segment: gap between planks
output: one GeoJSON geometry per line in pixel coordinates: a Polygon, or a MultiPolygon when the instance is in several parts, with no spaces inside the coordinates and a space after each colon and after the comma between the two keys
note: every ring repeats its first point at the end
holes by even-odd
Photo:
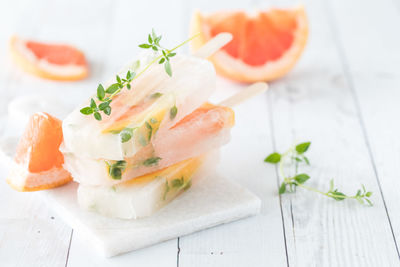
{"type": "MultiPolygon", "coordinates": [[[[268,111],[268,121],[269,127],[271,134],[271,138],[272,146],[274,151],[277,151],[275,136],[275,132],[273,120],[273,115],[272,117],[273,112],[271,100],[271,91],[268,91],[266,95],[267,95],[268,111]]],[[[281,217],[282,224],[282,228],[284,240],[285,251],[286,259],[286,263],[288,267],[289,267],[289,260],[287,244],[286,230],[284,217],[282,205],[282,198],[280,194],[279,195],[279,202],[281,217]]],[[[278,171],[278,167],[276,165],[275,168],[277,188],[278,192],[279,191],[280,183],[278,171]]]]}
{"type": "Polygon", "coordinates": [[[74,230],[72,228],[71,231],[69,243],[69,246],[68,247],[66,259],[65,266],[66,267],[68,266],[68,262],[70,250],[72,241],[73,235],[74,230]]]}

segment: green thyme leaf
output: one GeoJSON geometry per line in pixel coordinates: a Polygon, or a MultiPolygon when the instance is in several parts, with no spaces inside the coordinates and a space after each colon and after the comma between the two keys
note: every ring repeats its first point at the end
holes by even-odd
{"type": "Polygon", "coordinates": [[[105,95],[105,91],[102,85],[100,84],[99,83],[97,90],[97,96],[100,101],[104,99],[105,95]]]}
{"type": "Polygon", "coordinates": [[[145,166],[153,166],[158,164],[158,162],[162,159],[159,157],[152,157],[147,159],[143,162],[144,167],[145,166]]]}
{"type": "Polygon", "coordinates": [[[299,174],[294,177],[294,178],[298,183],[302,184],[306,182],[310,177],[309,175],[302,173],[304,174],[299,174]]]}
{"type": "Polygon", "coordinates": [[[100,106],[98,106],[100,110],[103,110],[109,106],[109,102],[104,102],[100,104],[98,105],[100,106]]]}
{"type": "Polygon", "coordinates": [[[96,103],[93,98],[92,98],[90,102],[90,106],[92,109],[96,109],[97,107],[96,103]]]}
{"type": "Polygon", "coordinates": [[[356,194],[357,197],[361,195],[361,190],[358,190],[356,194]]]}
{"type": "Polygon", "coordinates": [[[122,172],[120,168],[110,168],[110,175],[113,179],[118,180],[120,180],[122,177],[122,172]]]}
{"type": "Polygon", "coordinates": [[[99,121],[103,120],[102,119],[101,114],[99,112],[95,112],[94,115],[95,119],[99,121]]]}
{"type": "Polygon", "coordinates": [[[178,110],[175,104],[170,110],[170,119],[172,120],[176,117],[178,110]]]}
{"type": "Polygon", "coordinates": [[[281,154],[280,154],[276,152],[273,153],[267,156],[264,160],[264,162],[266,162],[274,164],[279,163],[281,159],[281,154]]]}
{"type": "Polygon", "coordinates": [[[142,48],[147,49],[153,46],[150,45],[148,44],[140,44],[139,47],[142,48]]]}
{"type": "Polygon", "coordinates": [[[279,189],[279,194],[284,194],[286,191],[286,183],[284,182],[283,181],[279,189]]]}
{"type": "Polygon", "coordinates": [[[119,88],[119,84],[117,83],[115,83],[111,85],[107,88],[106,93],[108,94],[112,94],[116,92],[119,88]]]}
{"type": "Polygon", "coordinates": [[[121,142],[123,143],[127,142],[132,138],[133,134],[133,128],[124,128],[120,133],[121,142]]]}
{"type": "Polygon", "coordinates": [[[153,129],[150,123],[146,121],[145,124],[145,125],[148,129],[149,130],[148,133],[148,141],[150,141],[152,137],[153,131],[153,129]]]}
{"type": "Polygon", "coordinates": [[[149,97],[152,98],[158,98],[162,96],[164,94],[157,92],[155,93],[154,93],[149,97]]]}
{"type": "Polygon", "coordinates": [[[346,197],[347,196],[343,193],[336,190],[330,193],[332,198],[338,201],[344,200],[346,197]]]}
{"type": "Polygon", "coordinates": [[[124,170],[125,170],[127,165],[126,161],[122,160],[123,161],[118,161],[110,165],[111,164],[107,163],[109,166],[109,174],[112,179],[119,180],[122,178],[122,174],[124,170]]]}
{"type": "Polygon", "coordinates": [[[112,110],[110,106],[107,106],[103,111],[106,115],[110,115],[111,114],[111,110],[112,110]]]}
{"type": "Polygon", "coordinates": [[[172,71],[171,66],[169,61],[167,60],[164,65],[165,70],[167,74],[171,77],[172,75],[172,71]]]}
{"type": "Polygon", "coordinates": [[[85,115],[88,115],[93,113],[93,109],[90,107],[85,107],[81,109],[80,112],[85,115]]]}
{"type": "Polygon", "coordinates": [[[116,75],[116,79],[119,84],[123,83],[122,82],[120,77],[118,76],[120,75],[116,75]]]}
{"type": "Polygon", "coordinates": [[[298,144],[295,149],[296,149],[297,153],[302,154],[307,151],[311,143],[312,142],[303,142],[305,143],[298,144]]]}
{"type": "Polygon", "coordinates": [[[177,188],[181,188],[179,187],[183,186],[184,182],[184,177],[182,177],[179,179],[180,178],[174,179],[171,181],[172,187],[177,188]]]}

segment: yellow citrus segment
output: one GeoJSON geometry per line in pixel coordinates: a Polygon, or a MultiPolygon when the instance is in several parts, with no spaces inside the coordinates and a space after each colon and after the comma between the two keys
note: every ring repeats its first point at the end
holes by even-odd
{"type": "Polygon", "coordinates": [[[76,48],[72,46],[59,44],[47,44],[29,40],[25,40],[15,36],[11,38],[10,45],[10,51],[15,62],[25,71],[40,77],[53,80],[68,81],[84,79],[88,74],[88,66],[84,54],[76,48]]]}
{"type": "Polygon", "coordinates": [[[148,174],[142,176],[134,179],[129,180],[121,184],[125,186],[150,183],[149,182],[160,177],[168,177],[167,180],[169,182],[174,179],[179,179],[183,177],[183,181],[186,182],[190,179],[195,172],[200,166],[203,161],[203,157],[198,157],[182,161],[173,165],[158,171],[148,174]],[[169,175],[173,172],[173,176],[169,175]]]}
{"type": "Polygon", "coordinates": [[[191,47],[194,52],[198,49],[214,36],[222,32],[230,32],[233,36],[233,40],[210,58],[219,74],[228,78],[242,82],[270,81],[282,77],[294,66],[304,49],[308,36],[308,24],[305,12],[303,7],[288,9],[272,9],[265,11],[259,11],[256,15],[251,16],[242,11],[220,12],[208,15],[204,15],[199,12],[194,13],[191,25],[191,30],[192,34],[200,32],[200,37],[195,39],[191,42],[191,47]]]}

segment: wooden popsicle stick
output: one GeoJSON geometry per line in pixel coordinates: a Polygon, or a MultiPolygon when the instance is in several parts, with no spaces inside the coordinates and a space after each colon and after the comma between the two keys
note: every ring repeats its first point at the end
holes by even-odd
{"type": "Polygon", "coordinates": [[[206,59],[212,55],[232,40],[233,37],[232,34],[225,32],[221,33],[220,33],[206,43],[193,54],[194,56],[206,59]]]}
{"type": "Polygon", "coordinates": [[[264,82],[258,82],[249,86],[238,93],[226,99],[219,103],[219,105],[230,107],[236,106],[237,105],[256,95],[260,94],[264,92],[268,89],[268,84],[264,82]]]}

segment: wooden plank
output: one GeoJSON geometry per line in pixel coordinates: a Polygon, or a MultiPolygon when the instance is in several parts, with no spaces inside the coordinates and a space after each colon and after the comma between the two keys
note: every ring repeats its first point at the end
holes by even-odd
{"type": "MultiPolygon", "coordinates": [[[[3,181],[0,185],[0,208],[1,212],[0,219],[0,261],[2,266],[65,266],[71,228],[66,225],[56,216],[54,211],[49,211],[37,193],[20,193],[13,190],[3,181]]],[[[8,55],[8,41],[11,35],[17,33],[27,25],[25,19],[29,16],[29,23],[40,25],[40,13],[33,11],[37,8],[45,9],[41,2],[20,1],[0,2],[0,25],[3,25],[0,35],[0,55],[2,59],[0,63],[0,86],[2,90],[2,97],[0,101],[0,111],[5,115],[7,111],[7,105],[11,98],[22,93],[24,88],[32,89],[32,83],[25,84],[19,80],[24,74],[15,67],[8,55]]],[[[2,164],[0,170],[4,180],[9,169],[2,164]]]]}
{"type": "Polygon", "coordinates": [[[400,159],[398,137],[400,133],[400,126],[397,122],[400,109],[399,103],[400,97],[400,36],[397,32],[400,24],[400,9],[398,9],[400,2],[396,1],[380,1],[378,5],[370,1],[334,1],[327,7],[332,10],[331,20],[336,26],[336,38],[337,44],[342,54],[342,63],[347,74],[346,78],[352,89],[355,100],[357,102],[359,115],[362,119],[364,134],[367,139],[368,152],[375,169],[375,175],[385,201],[389,221],[392,227],[393,237],[392,243],[397,245],[397,253],[400,253],[398,248],[400,237],[400,211],[398,207],[398,193],[400,189],[400,183],[398,176],[400,168],[398,163],[400,159]],[[355,20],[353,12],[361,6],[363,16],[359,16],[355,20]]]}
{"type": "Polygon", "coordinates": [[[99,266],[103,267],[114,266],[122,267],[141,266],[177,266],[177,239],[175,239],[146,248],[135,251],[110,258],[105,258],[97,253],[89,244],[82,241],[79,237],[74,235],[72,240],[70,254],[67,266],[70,267],[80,266],[95,267],[99,266]]]}
{"type": "MultiPolygon", "coordinates": [[[[312,167],[303,169],[313,177],[308,184],[327,191],[330,178],[334,178],[338,187],[346,193],[354,194],[362,183],[375,193],[373,200],[376,204],[372,207],[364,207],[353,201],[337,202],[300,189],[294,195],[282,195],[283,208],[285,221],[285,226],[289,260],[289,265],[311,266],[395,266],[398,262],[397,253],[393,241],[390,227],[369,156],[357,111],[349,84],[344,81],[344,74],[330,24],[327,18],[326,10],[320,1],[306,1],[305,4],[311,24],[310,41],[303,57],[294,70],[282,80],[272,84],[270,99],[276,148],[282,152],[290,146],[294,140],[303,141],[313,141],[309,155],[312,167]]],[[[353,17],[363,16],[356,12],[353,17]]]]}
{"type": "MultiPolygon", "coordinates": [[[[276,191],[277,186],[275,172],[272,168],[267,170],[263,160],[267,151],[272,150],[271,138],[266,119],[268,115],[266,99],[265,95],[261,95],[235,108],[236,125],[233,129],[231,142],[222,149],[220,166],[219,171],[228,177],[238,182],[261,198],[262,202],[261,214],[255,217],[203,231],[189,236],[180,238],[180,245],[179,266],[286,266],[286,256],[279,198],[276,191]]],[[[234,89],[241,90],[241,86],[220,81],[219,85],[220,95],[230,94],[234,89]]]]}
{"type": "MultiPolygon", "coordinates": [[[[6,184],[2,183],[0,187],[0,209],[2,212],[0,219],[0,257],[2,266],[64,266],[67,254],[71,229],[58,218],[54,211],[49,211],[46,207],[46,203],[42,202],[40,197],[34,193],[18,193],[9,188],[6,184]]],[[[1,168],[3,174],[6,170],[5,168],[1,168]]]]}
{"type": "MultiPolygon", "coordinates": [[[[255,217],[206,230],[192,235],[180,238],[179,266],[283,266],[287,264],[279,196],[276,192],[277,183],[274,169],[267,170],[265,165],[262,161],[267,151],[272,150],[271,135],[266,118],[268,118],[267,101],[266,97],[261,95],[244,103],[235,109],[236,125],[233,130],[231,142],[222,148],[220,170],[225,175],[238,182],[249,189],[262,199],[262,207],[261,214],[255,217]]],[[[195,9],[205,12],[211,12],[224,9],[250,8],[255,5],[254,1],[193,1],[187,3],[187,21],[195,9]]],[[[214,97],[216,101],[222,99],[245,87],[220,79],[217,84],[218,91],[214,97]]]]}
{"type": "MultiPolygon", "coordinates": [[[[141,2],[139,6],[137,2],[125,0],[123,1],[112,1],[108,2],[110,5],[107,10],[97,11],[96,19],[101,19],[108,23],[109,30],[103,34],[102,38],[107,45],[105,54],[103,57],[104,62],[100,63],[103,70],[102,75],[97,76],[97,82],[105,81],[114,76],[119,69],[132,60],[140,50],[137,45],[146,41],[148,33],[154,28],[158,34],[163,34],[163,43],[167,47],[173,46],[182,41],[186,38],[182,29],[182,0],[177,0],[166,2],[158,2],[155,9],[155,3],[147,1],[141,2]],[[174,7],[173,12],[165,12],[171,8],[174,7]]],[[[178,245],[178,240],[175,239],[144,249],[108,259],[104,259],[101,255],[96,254],[88,244],[82,242],[77,235],[73,235],[68,263],[69,266],[176,266],[177,262],[178,245]]],[[[93,86],[88,90],[92,91],[97,87],[93,86]]]]}

